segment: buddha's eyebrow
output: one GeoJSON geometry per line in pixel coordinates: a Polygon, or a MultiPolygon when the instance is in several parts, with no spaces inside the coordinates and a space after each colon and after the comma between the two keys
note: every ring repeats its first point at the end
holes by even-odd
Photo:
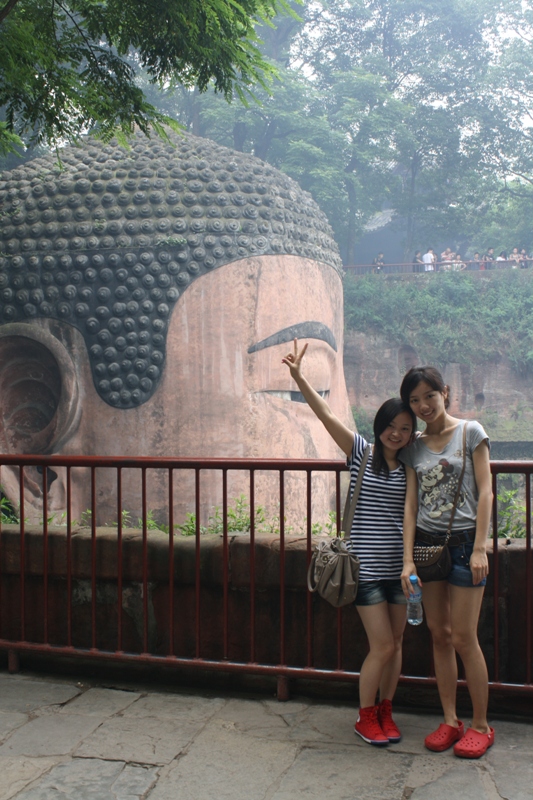
{"type": "Polygon", "coordinates": [[[323,341],[330,345],[335,352],[337,352],[337,346],[335,337],[331,329],[321,322],[313,321],[306,321],[285,328],[256,343],[249,347],[248,353],[253,353],[269,347],[293,341],[294,338],[305,339],[318,339],[323,341]]]}

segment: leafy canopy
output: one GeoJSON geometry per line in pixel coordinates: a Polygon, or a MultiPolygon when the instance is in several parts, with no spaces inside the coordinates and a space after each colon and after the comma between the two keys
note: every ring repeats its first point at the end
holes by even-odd
{"type": "Polygon", "coordinates": [[[230,99],[235,92],[243,98],[254,84],[267,85],[276,72],[261,55],[254,25],[259,22],[268,23],[280,10],[287,9],[285,0],[9,0],[0,10],[0,154],[11,153],[24,135],[31,141],[57,143],[63,140],[74,140],[81,133],[92,130],[107,140],[118,133],[127,136],[136,125],[146,133],[152,124],[161,134],[163,122],[172,122],[149,102],[135,80],[135,72],[129,56],[135,51],[135,59],[153,84],[161,86],[172,83],[205,90],[212,83],[215,91],[230,99]]]}
{"type": "MultiPolygon", "coordinates": [[[[274,27],[261,30],[263,54],[277,67],[279,79],[271,96],[261,96],[262,105],[227,105],[212,93],[178,92],[164,97],[164,106],[195,134],[204,135],[235,148],[251,152],[295,178],[316,199],[331,221],[345,264],[357,261],[357,242],[370,218],[385,207],[396,210],[395,226],[403,232],[406,257],[412,258],[413,249],[441,242],[454,243],[465,256],[464,247],[480,228],[493,199],[509,192],[509,181],[533,181],[533,139],[531,126],[533,90],[533,3],[520,0],[308,0],[300,11],[301,21],[280,14],[274,27]]],[[[159,107],[163,99],[151,95],[152,102],[159,107]]]]}

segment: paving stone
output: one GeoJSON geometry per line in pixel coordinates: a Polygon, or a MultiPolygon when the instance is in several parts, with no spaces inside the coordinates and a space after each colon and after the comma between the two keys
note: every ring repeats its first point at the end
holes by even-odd
{"type": "Polygon", "coordinates": [[[8,758],[4,757],[0,757],[0,800],[9,800],[14,797],[27,786],[52,768],[56,762],[54,759],[17,757],[8,758]]]}
{"type": "MultiPolygon", "coordinates": [[[[420,787],[415,789],[411,796],[411,800],[442,800],[460,798],[464,800],[503,800],[498,793],[495,786],[482,763],[477,761],[463,761],[456,758],[452,755],[453,761],[450,767],[443,775],[420,787]]],[[[517,800],[514,794],[505,794],[504,797],[517,800]]]]}
{"type": "Polygon", "coordinates": [[[145,793],[152,787],[157,779],[158,771],[156,767],[149,767],[127,764],[114,783],[112,787],[112,796],[118,800],[133,800],[144,797],[145,793]]]}
{"type": "Polygon", "coordinates": [[[76,697],[60,709],[60,714],[76,714],[96,716],[103,718],[111,716],[118,712],[123,710],[140,698],[142,694],[133,692],[101,688],[91,688],[76,697]]]}
{"type": "Polygon", "coordinates": [[[6,739],[7,736],[15,730],[20,727],[28,721],[27,715],[14,712],[0,712],[0,742],[6,739]]]}
{"type": "Polygon", "coordinates": [[[224,706],[227,701],[221,698],[207,698],[199,696],[175,694],[162,694],[154,692],[140,698],[125,710],[124,717],[152,717],[173,719],[184,718],[191,720],[207,720],[220,709],[224,706]]]}
{"type": "Polygon", "coordinates": [[[483,759],[501,797],[507,797],[513,800],[531,800],[533,792],[533,726],[529,723],[497,721],[494,725],[496,733],[494,745],[483,759]]]}
{"type": "Polygon", "coordinates": [[[40,681],[33,680],[17,675],[0,674],[0,711],[13,711],[23,713],[27,713],[46,706],[64,704],[81,692],[74,684],[55,684],[44,680],[40,681]]]}
{"type": "Polygon", "coordinates": [[[167,774],[162,776],[150,794],[150,800],[247,800],[263,800],[270,795],[270,788],[275,786],[285,771],[289,768],[298,752],[297,745],[265,739],[257,739],[235,730],[228,722],[217,719],[211,721],[208,726],[194,741],[188,751],[167,774]]]}
{"type": "MultiPolygon", "coordinates": [[[[216,715],[215,719],[221,722],[226,730],[233,730],[259,738],[283,740],[290,740],[305,718],[306,709],[297,712],[293,715],[288,714],[286,719],[284,715],[274,713],[270,710],[270,706],[260,700],[249,700],[233,699],[228,701],[216,715]]],[[[313,732],[306,723],[305,728],[309,736],[314,739],[313,732]]]]}
{"type": "Polygon", "coordinates": [[[357,710],[348,706],[331,706],[319,704],[283,703],[276,701],[266,701],[250,703],[247,709],[240,700],[224,708],[219,716],[231,714],[236,709],[235,723],[238,730],[246,730],[253,736],[283,739],[305,743],[309,742],[336,743],[350,746],[354,744],[353,725],[355,721],[357,710]]]}
{"type": "Polygon", "coordinates": [[[181,695],[153,693],[140,697],[112,719],[105,721],[95,733],[84,741],[76,752],[78,756],[105,758],[112,752],[114,758],[145,764],[161,765],[170,763],[192,740],[214,714],[223,707],[226,701],[218,698],[209,698],[181,695]]]}
{"type": "Polygon", "coordinates": [[[18,795],[16,800],[140,800],[155,782],[157,775],[156,769],[126,765],[122,762],[93,759],[74,759],[56,766],[35,785],[18,795]]]}
{"type": "Polygon", "coordinates": [[[409,770],[412,758],[406,755],[397,755],[389,751],[385,753],[368,745],[363,751],[346,747],[329,747],[304,748],[293,765],[283,776],[277,789],[271,796],[271,800],[292,800],[296,797],[304,797],[308,800],[323,800],[328,797],[342,800],[398,800],[402,798],[405,782],[405,777],[409,770]]]}
{"type": "Polygon", "coordinates": [[[189,744],[204,725],[205,721],[189,721],[185,718],[176,720],[151,717],[136,718],[119,715],[103,722],[97,730],[83,741],[75,752],[75,756],[87,758],[109,758],[142,764],[159,765],[168,764],[189,744]]]}
{"type": "Polygon", "coordinates": [[[449,770],[454,768],[457,764],[457,760],[453,754],[453,750],[433,755],[426,751],[427,755],[414,756],[409,772],[406,777],[406,786],[413,789],[421,787],[438,779],[442,776],[449,770]]]}
{"type": "Polygon", "coordinates": [[[262,701],[270,716],[282,718],[287,730],[286,735],[289,740],[305,742],[320,741],[324,743],[336,742],[344,744],[353,744],[353,724],[355,719],[356,709],[347,706],[294,702],[281,703],[277,701],[262,701]]]}
{"type": "Polygon", "coordinates": [[[65,755],[74,750],[82,739],[92,733],[100,723],[100,719],[88,716],[62,715],[56,714],[40,716],[28,722],[11,735],[0,748],[0,756],[26,755],[37,756],[65,755]]]}

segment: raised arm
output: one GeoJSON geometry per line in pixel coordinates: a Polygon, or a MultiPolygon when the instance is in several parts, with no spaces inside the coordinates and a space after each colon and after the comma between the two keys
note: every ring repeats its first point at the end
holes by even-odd
{"type": "Polygon", "coordinates": [[[352,453],[354,438],[354,433],[348,428],[335,416],[326,402],[313,388],[304,376],[301,370],[301,363],[307,349],[307,342],[299,352],[298,348],[298,340],[294,338],[294,347],[293,352],[286,355],[282,360],[289,368],[292,377],[310,407],[337,444],[348,457],[352,453]]]}

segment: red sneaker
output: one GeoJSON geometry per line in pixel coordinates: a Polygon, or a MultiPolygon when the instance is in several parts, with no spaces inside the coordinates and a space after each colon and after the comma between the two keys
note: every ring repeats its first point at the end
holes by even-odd
{"type": "Polygon", "coordinates": [[[354,727],[355,733],[359,735],[365,742],[378,746],[384,746],[389,744],[389,739],[384,733],[378,720],[378,706],[372,706],[374,707],[360,708],[359,715],[354,727]]]}
{"type": "Polygon", "coordinates": [[[378,707],[378,720],[384,734],[392,744],[400,741],[402,737],[401,733],[394,721],[392,717],[392,702],[387,699],[381,701],[378,707]]]}

